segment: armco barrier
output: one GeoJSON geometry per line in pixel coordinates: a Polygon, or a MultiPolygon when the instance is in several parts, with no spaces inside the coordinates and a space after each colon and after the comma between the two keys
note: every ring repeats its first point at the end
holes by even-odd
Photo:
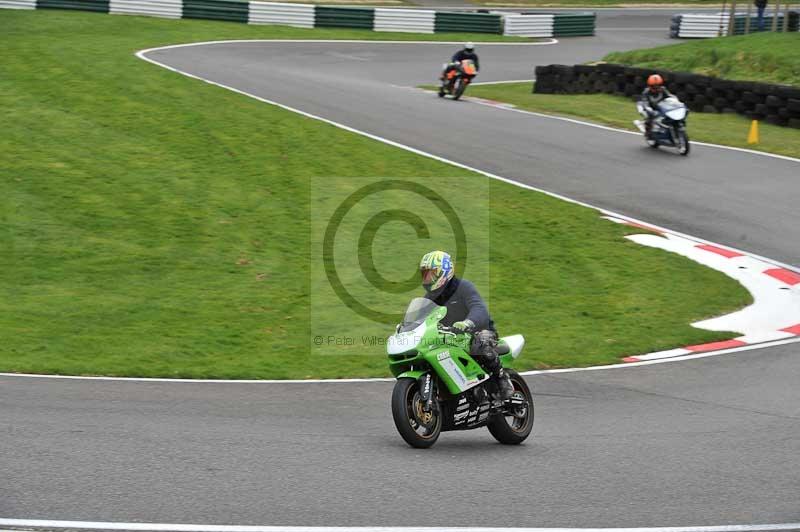
{"type": "Polygon", "coordinates": [[[108,13],[109,9],[109,4],[108,0],[37,0],[36,7],[38,9],[46,9],[50,8],[57,9],[67,9],[98,12],[108,13]]]}
{"type": "Polygon", "coordinates": [[[593,36],[595,31],[596,18],[596,14],[592,12],[579,13],[557,14],[554,17],[554,36],[593,36]]]}
{"type": "MultiPolygon", "coordinates": [[[[670,27],[670,37],[675,38],[711,38],[728,34],[730,19],[730,13],[718,13],[714,14],[682,14],[672,15],[670,27]]],[[[741,35],[745,33],[747,18],[746,13],[736,13],[734,20],[734,35],[741,35]]],[[[797,32],[800,18],[797,12],[789,11],[788,31],[797,32]]],[[[764,31],[771,31],[773,15],[769,13],[765,15],[764,31]]],[[[757,17],[751,15],[749,29],[751,33],[758,32],[757,17]]],[[[784,14],[779,14],[778,21],[778,31],[783,31],[784,14]]]]}
{"type": "Polygon", "coordinates": [[[134,15],[149,16],[171,18],[181,18],[183,4],[182,0],[110,0],[110,7],[109,11],[111,14],[134,15]]]}
{"type": "Polygon", "coordinates": [[[183,18],[219,20],[248,23],[249,15],[249,3],[244,1],[232,0],[183,0],[183,18]]]}
{"type": "Polygon", "coordinates": [[[36,0],[0,0],[0,9],[36,9],[36,0]]]}
{"type": "Polygon", "coordinates": [[[549,37],[553,36],[554,15],[550,14],[534,14],[530,15],[516,14],[508,14],[504,16],[504,35],[513,36],[542,37],[549,37]]]}
{"type": "Polygon", "coordinates": [[[743,81],[727,80],[689,73],[631,67],[613,64],[602,64],[594,66],[584,65],[567,66],[563,65],[536,66],[534,92],[547,94],[562,93],[574,94],[587,93],[604,93],[637,98],[645,88],[647,76],[658,72],[664,79],[667,87],[692,110],[706,112],[725,112],[741,114],[753,119],[764,120],[772,124],[800,128],[800,88],[789,86],[743,81]]]}
{"type": "MultiPolygon", "coordinates": [[[[734,35],[743,35],[745,32],[747,17],[746,15],[737,15],[735,20],[734,35]]],[[[790,11],[787,31],[792,32],[798,32],[798,23],[800,16],[797,11],[790,11]]],[[[771,31],[773,17],[765,15],[764,26],[764,31],[771,31]]],[[[757,17],[751,15],[750,28],[750,32],[757,32],[758,28],[757,17]]],[[[778,15],[777,31],[782,33],[784,22],[784,13],[778,15]]]]}
{"type": "Polygon", "coordinates": [[[50,8],[107,12],[118,14],[231,21],[245,23],[286,25],[306,28],[323,27],[367,29],[377,31],[400,32],[437,33],[447,32],[503,34],[513,36],[540,37],[565,36],[588,36],[594,34],[595,13],[542,14],[483,12],[439,12],[431,10],[330,6],[238,0],[0,0],[0,8],[19,9],[50,8]]]}
{"type": "Polygon", "coordinates": [[[374,23],[375,9],[369,8],[332,7],[326,6],[316,6],[315,11],[315,27],[327,27],[350,28],[372,29],[374,23]]]}
{"type": "Polygon", "coordinates": [[[434,33],[435,29],[435,11],[429,10],[392,9],[386,8],[375,8],[374,31],[405,32],[428,33],[434,33]]]}
{"type": "Polygon", "coordinates": [[[502,19],[500,15],[494,14],[472,13],[437,12],[435,19],[435,32],[461,32],[503,34],[502,19]]]}
{"type": "Polygon", "coordinates": [[[714,37],[727,34],[729,21],[729,17],[721,14],[693,14],[677,15],[673,16],[670,28],[670,37],[695,38],[714,37]]]}
{"type": "Polygon", "coordinates": [[[250,2],[249,15],[248,24],[269,24],[284,25],[307,28],[313,28],[315,19],[315,9],[313,5],[273,3],[259,2],[250,2]]]}

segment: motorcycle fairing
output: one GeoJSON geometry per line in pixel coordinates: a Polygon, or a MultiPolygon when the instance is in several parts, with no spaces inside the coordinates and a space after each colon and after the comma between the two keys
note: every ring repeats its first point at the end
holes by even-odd
{"type": "Polygon", "coordinates": [[[457,395],[487,380],[489,376],[485,370],[470,356],[462,350],[453,346],[443,346],[426,354],[425,359],[439,376],[451,394],[457,395]]]}

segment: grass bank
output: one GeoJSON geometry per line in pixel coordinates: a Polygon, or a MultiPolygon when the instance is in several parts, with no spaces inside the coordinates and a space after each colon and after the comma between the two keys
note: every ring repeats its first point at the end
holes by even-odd
{"type": "Polygon", "coordinates": [[[646,68],[655,67],[671,70],[682,71],[736,80],[747,80],[800,86],[800,33],[765,33],[691,41],[678,44],[625,52],[616,52],[606,55],[604,61],[646,68]]]}
{"type": "MultiPolygon", "coordinates": [[[[431,178],[463,191],[486,186],[487,222],[475,236],[492,258],[489,277],[478,285],[485,292],[501,332],[522,332],[530,341],[520,368],[609,363],[627,355],[731,337],[690,327],[688,323],[735,309],[749,302],[749,294],[730,278],[677,256],[633,244],[622,237],[633,229],[600,220],[597,213],[406,152],[146,63],[133,56],[138,49],[183,42],[249,38],[385,38],[384,33],[326,31],[48,11],[0,12],[0,104],[4,112],[0,175],[0,371],[203,378],[294,378],[387,375],[383,347],[362,345],[313,349],[311,334],[319,319],[347,331],[353,316],[336,300],[314,305],[313,265],[321,261],[312,251],[315,183],[368,176],[431,178]]],[[[439,241],[419,242],[400,224],[377,234],[374,247],[387,250],[378,265],[384,275],[406,278],[420,255],[439,241]],[[393,234],[404,231],[406,245],[393,247],[393,234]]],[[[369,295],[368,282],[342,275],[348,285],[369,295]]],[[[388,327],[372,324],[360,334],[386,336],[388,327]]],[[[385,300],[402,309],[408,296],[387,295],[385,300]]],[[[465,213],[479,204],[466,202],[459,207],[465,213]]]]}

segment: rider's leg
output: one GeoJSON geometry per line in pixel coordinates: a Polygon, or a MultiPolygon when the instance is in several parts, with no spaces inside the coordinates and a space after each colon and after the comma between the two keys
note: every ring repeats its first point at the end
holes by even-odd
{"type": "Polygon", "coordinates": [[[498,337],[496,332],[492,330],[482,330],[476,332],[473,337],[472,354],[482,366],[485,369],[492,374],[499,389],[500,395],[502,399],[507,399],[511,397],[513,393],[513,385],[502,367],[497,352],[498,337]]]}

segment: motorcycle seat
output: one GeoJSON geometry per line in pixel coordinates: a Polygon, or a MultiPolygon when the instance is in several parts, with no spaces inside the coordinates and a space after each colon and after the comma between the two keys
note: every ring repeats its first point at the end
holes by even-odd
{"type": "Polygon", "coordinates": [[[499,343],[497,347],[497,355],[500,356],[507,354],[511,352],[511,350],[510,346],[506,343],[499,343]]]}

